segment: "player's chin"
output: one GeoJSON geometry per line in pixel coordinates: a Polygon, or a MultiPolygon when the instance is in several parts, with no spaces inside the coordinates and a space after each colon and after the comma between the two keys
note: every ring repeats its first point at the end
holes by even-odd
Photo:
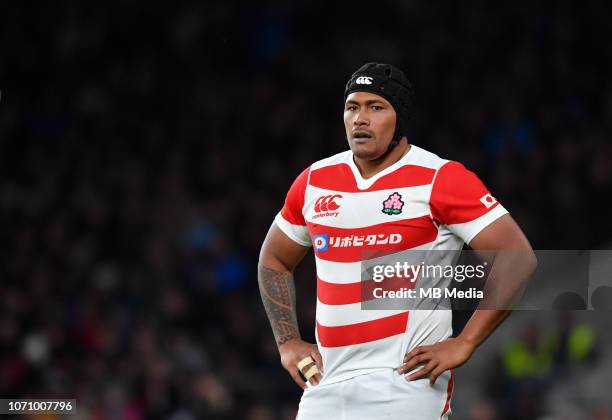
{"type": "Polygon", "coordinates": [[[355,157],[361,159],[368,160],[377,158],[380,153],[379,152],[375,141],[364,142],[362,141],[355,141],[351,138],[350,145],[351,149],[355,157]]]}
{"type": "Polygon", "coordinates": [[[370,153],[375,152],[376,148],[376,142],[371,138],[364,139],[360,138],[350,138],[349,143],[351,149],[355,154],[360,153],[370,153]]]}

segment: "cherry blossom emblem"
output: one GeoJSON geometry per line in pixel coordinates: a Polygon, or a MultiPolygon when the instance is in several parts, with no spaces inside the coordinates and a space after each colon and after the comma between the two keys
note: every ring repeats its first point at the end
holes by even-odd
{"type": "Polygon", "coordinates": [[[401,213],[404,203],[402,200],[402,196],[398,193],[394,191],[383,203],[383,207],[382,212],[389,215],[396,215],[401,213]]]}

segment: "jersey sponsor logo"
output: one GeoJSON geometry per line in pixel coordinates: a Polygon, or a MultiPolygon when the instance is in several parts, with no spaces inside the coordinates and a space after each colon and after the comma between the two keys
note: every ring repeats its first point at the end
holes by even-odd
{"type": "Polygon", "coordinates": [[[328,238],[328,234],[319,234],[314,236],[313,242],[316,250],[319,251],[328,251],[329,247],[334,248],[341,248],[358,247],[380,245],[394,245],[400,243],[403,238],[401,234],[397,233],[393,233],[389,234],[380,234],[358,235],[334,236],[328,238]]]}
{"type": "Polygon", "coordinates": [[[314,246],[317,251],[327,251],[329,243],[328,238],[328,234],[318,234],[314,236],[313,241],[314,246]]]}
{"type": "Polygon", "coordinates": [[[402,201],[402,197],[399,193],[395,192],[390,194],[388,198],[382,203],[383,207],[382,212],[388,215],[396,215],[401,213],[405,202],[402,201]]]}
{"type": "Polygon", "coordinates": [[[363,84],[368,85],[372,84],[372,77],[363,76],[356,78],[356,84],[363,84]]]}
{"type": "Polygon", "coordinates": [[[492,207],[495,203],[497,203],[496,199],[489,193],[488,193],[481,197],[480,200],[485,207],[488,208],[492,207]]]}
{"type": "Polygon", "coordinates": [[[336,194],[332,195],[322,196],[317,199],[314,206],[314,210],[316,214],[313,217],[313,219],[324,217],[331,217],[329,216],[338,217],[339,212],[334,210],[339,209],[340,205],[335,200],[342,198],[342,195],[336,194]]]}

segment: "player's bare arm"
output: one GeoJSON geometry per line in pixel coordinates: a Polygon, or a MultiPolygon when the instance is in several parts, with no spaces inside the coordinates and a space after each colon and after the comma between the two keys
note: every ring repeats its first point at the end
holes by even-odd
{"type": "Polygon", "coordinates": [[[268,268],[264,266],[258,266],[260,291],[265,308],[271,323],[273,332],[278,346],[283,344],[292,339],[300,337],[297,325],[297,321],[295,307],[295,288],[292,274],[288,272],[283,272],[268,268]]]}
{"type": "Polygon", "coordinates": [[[268,233],[261,250],[258,268],[258,280],[261,297],[279,350],[282,365],[289,373],[298,386],[305,389],[305,382],[300,376],[299,369],[313,386],[319,383],[323,369],[321,356],[316,345],[301,340],[296,313],[296,294],[293,273],[294,269],[307,253],[308,248],[300,245],[288,238],[274,223],[268,233]]]}
{"type": "MultiPolygon", "coordinates": [[[[488,259],[492,259],[493,263],[485,291],[485,295],[489,292],[493,292],[492,288],[499,284],[504,284],[504,288],[496,288],[500,305],[508,308],[524,288],[526,283],[538,264],[530,244],[520,228],[511,216],[506,214],[481,231],[469,244],[475,251],[485,251],[488,259]],[[518,251],[516,252],[499,252],[501,251],[518,251]]],[[[406,354],[403,365],[397,370],[404,374],[419,365],[425,366],[405,378],[412,380],[428,375],[432,386],[440,374],[447,370],[461,366],[469,359],[475,350],[510,314],[511,310],[477,309],[459,336],[432,345],[416,347],[406,354]]]]}

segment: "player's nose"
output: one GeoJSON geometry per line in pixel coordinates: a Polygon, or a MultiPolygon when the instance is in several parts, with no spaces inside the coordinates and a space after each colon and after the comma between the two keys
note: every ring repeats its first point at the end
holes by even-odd
{"type": "Polygon", "coordinates": [[[369,125],[369,120],[367,117],[367,115],[362,112],[359,112],[355,117],[354,122],[353,122],[355,126],[369,125]]]}

